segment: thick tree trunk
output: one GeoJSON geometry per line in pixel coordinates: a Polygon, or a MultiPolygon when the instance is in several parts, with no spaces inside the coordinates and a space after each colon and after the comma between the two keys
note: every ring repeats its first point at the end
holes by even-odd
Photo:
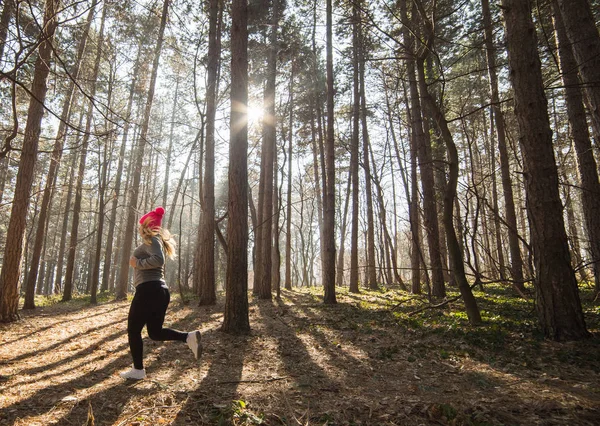
{"type": "Polygon", "coordinates": [[[206,124],[205,161],[203,185],[203,199],[199,232],[201,248],[199,255],[199,282],[199,305],[211,305],[216,303],[215,266],[215,167],[215,122],[217,102],[218,71],[220,62],[221,46],[220,41],[219,0],[209,0],[209,37],[207,75],[206,114],[206,124]]]}
{"type": "Polygon", "coordinates": [[[23,247],[31,190],[37,158],[42,119],[44,112],[44,105],[47,89],[46,83],[50,68],[50,62],[52,55],[52,44],[58,23],[57,15],[59,7],[59,0],[46,0],[43,29],[39,37],[41,41],[35,66],[27,118],[12,207],[8,227],[2,269],[0,273],[0,322],[11,322],[18,319],[19,283],[24,252],[23,247]]]}
{"type": "Polygon", "coordinates": [[[326,32],[326,36],[327,102],[327,135],[325,147],[326,179],[326,191],[324,198],[325,202],[324,215],[324,230],[323,234],[324,242],[323,278],[324,294],[324,303],[329,304],[336,304],[335,283],[335,254],[336,250],[335,243],[335,149],[334,126],[334,105],[333,62],[333,43],[332,28],[333,24],[332,13],[332,0],[327,0],[326,13],[327,17],[326,32]]]}
{"type": "Polygon", "coordinates": [[[596,292],[600,292],[600,186],[596,162],[593,153],[588,127],[582,94],[577,75],[577,64],[569,43],[561,16],[556,7],[556,3],[553,3],[555,7],[554,23],[560,59],[560,65],[565,91],[565,97],[571,132],[577,156],[577,163],[581,180],[581,192],[583,212],[592,260],[596,292]]]}
{"type": "Polygon", "coordinates": [[[537,39],[532,19],[530,2],[521,0],[502,0],[506,29],[506,34],[511,81],[514,88],[515,112],[519,126],[521,148],[523,159],[527,205],[536,272],[534,283],[536,290],[536,307],[541,326],[546,337],[557,340],[574,340],[589,337],[585,324],[575,275],[570,263],[570,256],[558,187],[558,177],[552,144],[552,132],[550,128],[546,98],[544,92],[540,61],[537,49],[537,39]]]}
{"type": "Polygon", "coordinates": [[[154,95],[159,61],[162,47],[170,0],[164,0],[158,37],[156,46],[154,52],[153,62],[148,94],[136,152],[134,158],[133,183],[129,186],[130,198],[127,207],[127,222],[125,228],[121,263],[121,267],[117,285],[116,296],[117,300],[126,299],[129,270],[128,264],[132,243],[135,225],[140,184],[142,167],[151,111],[154,95]]]}
{"type": "Polygon", "coordinates": [[[555,0],[558,4],[564,25],[565,31],[570,43],[572,51],[577,63],[583,86],[591,107],[590,111],[595,131],[599,133],[594,135],[596,139],[600,141],[600,86],[597,82],[600,82],[600,37],[591,8],[589,0],[555,0]]]}
{"type": "Polygon", "coordinates": [[[248,61],[247,0],[233,0],[231,16],[231,102],[230,125],[228,222],[227,234],[228,242],[225,310],[221,331],[233,334],[247,334],[250,329],[248,310],[248,260],[247,256],[248,244],[248,199],[247,158],[248,136],[247,117],[248,89],[248,61]]]}

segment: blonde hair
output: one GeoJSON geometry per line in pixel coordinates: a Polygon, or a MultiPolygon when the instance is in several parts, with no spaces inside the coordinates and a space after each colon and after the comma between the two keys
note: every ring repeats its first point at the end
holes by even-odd
{"type": "Polygon", "coordinates": [[[153,236],[159,236],[163,244],[164,249],[167,256],[172,259],[176,256],[176,244],[173,238],[173,236],[168,230],[161,227],[152,227],[148,225],[152,220],[152,218],[148,218],[144,223],[140,225],[139,230],[140,235],[144,243],[148,245],[152,245],[151,240],[153,236]]]}

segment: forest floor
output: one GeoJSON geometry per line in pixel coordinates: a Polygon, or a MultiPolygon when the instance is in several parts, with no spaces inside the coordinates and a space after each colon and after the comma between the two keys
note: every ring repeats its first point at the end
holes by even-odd
{"type": "Polygon", "coordinates": [[[216,306],[199,308],[194,300],[183,306],[175,295],[167,314],[166,325],[185,331],[198,328],[203,332],[204,354],[197,362],[186,345],[176,342],[149,342],[144,331],[146,379],[138,382],[124,381],[117,375],[131,366],[126,333],[126,319],[129,303],[106,301],[91,306],[85,299],[39,307],[32,311],[23,311],[20,322],[0,325],[0,425],[298,425],[599,425],[600,417],[600,308],[589,291],[583,293],[587,325],[596,336],[583,342],[557,343],[543,340],[536,328],[532,302],[513,297],[510,288],[491,286],[476,294],[486,324],[470,328],[459,300],[441,309],[428,309],[413,316],[409,313],[427,304],[424,298],[393,290],[364,291],[356,296],[338,288],[338,305],[323,305],[317,289],[283,291],[281,300],[267,301],[250,300],[251,335],[243,337],[220,333],[223,308],[222,297],[216,306]]]}

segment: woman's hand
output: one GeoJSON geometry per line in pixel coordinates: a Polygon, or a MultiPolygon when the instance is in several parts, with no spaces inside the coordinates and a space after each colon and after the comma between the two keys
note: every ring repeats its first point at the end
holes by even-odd
{"type": "Polygon", "coordinates": [[[137,258],[133,256],[131,256],[129,260],[129,265],[133,268],[135,268],[137,265],[137,258]]]}

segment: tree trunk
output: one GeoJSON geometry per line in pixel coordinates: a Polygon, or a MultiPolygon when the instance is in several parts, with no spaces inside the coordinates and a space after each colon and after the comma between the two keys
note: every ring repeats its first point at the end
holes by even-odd
{"type": "Polygon", "coordinates": [[[38,57],[35,63],[34,74],[21,155],[8,229],[2,269],[0,273],[0,322],[11,322],[18,319],[19,287],[19,281],[24,253],[23,248],[31,190],[37,158],[42,119],[44,112],[44,103],[47,90],[46,83],[50,68],[50,62],[52,55],[52,44],[58,23],[57,15],[59,6],[59,0],[46,0],[43,28],[40,37],[38,57]]]}
{"type": "Polygon", "coordinates": [[[397,284],[403,291],[407,291],[406,286],[398,272],[398,266],[394,246],[387,224],[387,216],[384,199],[384,192],[379,178],[375,170],[375,162],[374,158],[371,158],[373,170],[373,181],[377,190],[377,199],[379,206],[379,215],[381,235],[381,239],[383,242],[383,250],[385,262],[385,267],[388,284],[397,284]]]}
{"type": "Polygon", "coordinates": [[[336,304],[335,283],[335,164],[334,112],[333,55],[333,44],[332,27],[333,23],[332,14],[332,0],[327,0],[326,13],[327,17],[326,32],[326,44],[327,98],[327,134],[325,148],[326,178],[326,191],[324,195],[324,221],[323,240],[324,238],[323,269],[324,303],[329,304],[336,304]]]}
{"type": "MultiPolygon", "coordinates": [[[[78,156],[76,151],[71,151],[71,163],[69,167],[70,172],[69,175],[67,194],[64,213],[61,230],[61,237],[59,247],[57,269],[57,274],[54,287],[55,294],[59,294],[62,292],[63,268],[64,263],[67,237],[68,222],[73,194],[73,186],[75,178],[75,173],[78,156]]],[[[80,117],[79,127],[81,128],[83,113],[80,117]]],[[[78,146],[79,141],[77,141],[78,146]]]]}
{"type": "Polygon", "coordinates": [[[276,148],[275,90],[277,71],[277,55],[278,51],[277,40],[277,35],[279,19],[279,0],[271,0],[271,23],[269,45],[267,61],[267,74],[264,92],[265,114],[263,118],[263,134],[264,164],[260,165],[264,172],[264,204],[258,207],[263,209],[262,220],[259,224],[262,251],[258,261],[262,263],[260,271],[258,295],[260,299],[271,299],[272,287],[271,271],[272,267],[273,227],[273,193],[274,159],[276,148]]]}
{"type": "MultiPolygon", "coordinates": [[[[280,239],[280,229],[279,227],[280,211],[281,187],[279,183],[278,155],[276,151],[274,158],[274,173],[273,186],[274,190],[273,199],[273,245],[271,254],[272,262],[271,272],[272,280],[272,285],[276,292],[276,297],[279,299],[281,295],[281,284],[280,267],[281,259],[279,239],[280,239]]],[[[283,128],[282,130],[282,136],[283,134],[283,128]]]]}
{"type": "Polygon", "coordinates": [[[248,185],[247,158],[248,136],[247,117],[248,89],[248,61],[247,0],[233,0],[231,8],[231,86],[230,94],[231,100],[229,166],[229,195],[228,208],[226,297],[223,322],[221,330],[233,334],[247,334],[250,329],[248,310],[248,260],[247,256],[248,244],[248,185]]]}
{"type": "Polygon", "coordinates": [[[203,199],[200,224],[200,230],[201,248],[199,254],[199,267],[202,272],[199,276],[199,305],[212,305],[216,303],[215,269],[215,156],[215,121],[217,102],[218,71],[220,62],[221,46],[220,41],[219,0],[209,0],[209,38],[207,74],[206,119],[205,162],[203,185],[203,199]]]}
{"type": "Polygon", "coordinates": [[[360,114],[360,84],[359,47],[360,43],[359,24],[359,7],[358,2],[353,2],[352,13],[353,13],[352,34],[353,50],[352,48],[353,68],[353,95],[352,118],[352,132],[350,150],[350,180],[352,187],[352,206],[351,227],[350,250],[350,270],[349,291],[352,293],[359,293],[359,265],[358,260],[359,216],[360,212],[359,203],[359,191],[360,187],[359,176],[360,114]]]}
{"type": "Polygon", "coordinates": [[[596,162],[593,153],[588,127],[582,94],[577,75],[577,64],[569,43],[561,16],[556,7],[556,3],[553,3],[555,9],[554,24],[560,60],[560,67],[565,90],[566,106],[570,124],[571,134],[577,155],[577,162],[581,183],[582,208],[590,247],[596,292],[600,292],[600,186],[596,162]]]}
{"type": "Polygon", "coordinates": [[[115,186],[113,192],[113,197],[110,209],[110,217],[106,243],[106,252],[102,278],[101,291],[107,291],[109,288],[109,279],[111,272],[113,256],[115,257],[115,266],[118,262],[118,249],[113,254],[113,243],[115,230],[119,199],[121,191],[123,169],[128,137],[129,133],[133,100],[138,79],[142,51],[141,44],[138,47],[138,51],[133,69],[132,80],[130,84],[129,93],[125,116],[126,118],[123,128],[123,138],[119,153],[117,169],[115,176],[115,186]]]}
{"type": "Polygon", "coordinates": [[[0,61],[2,60],[7,36],[11,18],[14,13],[15,5],[15,0],[6,0],[0,16],[0,61]]]}
{"type": "Polygon", "coordinates": [[[489,0],[482,0],[483,21],[485,32],[485,38],[486,54],[490,84],[492,107],[497,132],[502,184],[504,200],[506,221],[508,228],[509,247],[511,260],[511,273],[514,285],[520,292],[525,291],[523,273],[523,263],[519,243],[519,239],[515,205],[510,170],[504,118],[500,103],[498,85],[498,79],[496,71],[496,49],[493,43],[493,31],[492,22],[489,5],[489,0]]]}
{"type": "Polygon", "coordinates": [[[367,272],[368,282],[366,283],[370,289],[374,290],[378,289],[376,270],[375,241],[375,228],[374,221],[372,179],[370,167],[370,142],[367,123],[367,112],[365,88],[365,53],[363,47],[363,39],[362,28],[359,22],[358,30],[359,40],[359,69],[361,109],[361,124],[363,143],[363,166],[365,177],[365,193],[367,208],[367,272]]]}
{"type": "MultiPolygon", "coordinates": [[[[289,129],[289,136],[287,149],[288,153],[287,158],[287,170],[286,227],[285,270],[285,289],[292,290],[292,273],[291,269],[292,265],[291,252],[291,233],[292,211],[292,169],[293,147],[293,136],[294,132],[293,128],[294,106],[294,86],[295,64],[292,58],[290,81],[290,106],[289,129]]],[[[313,133],[312,137],[313,155],[316,160],[315,138],[313,133]]],[[[318,178],[314,179],[318,189],[318,178]]],[[[314,170],[317,177],[319,171],[314,170]]],[[[314,166],[315,170],[317,166],[315,162],[314,166]]]]}
{"type": "Polygon", "coordinates": [[[451,269],[461,294],[470,323],[474,325],[481,323],[481,316],[477,304],[465,275],[462,249],[459,244],[454,225],[454,204],[458,182],[459,162],[457,150],[445,118],[435,101],[429,93],[426,85],[423,60],[418,60],[417,65],[421,95],[428,110],[438,127],[446,146],[448,161],[448,179],[444,194],[444,202],[443,219],[448,247],[451,269]]]}
{"type": "Polygon", "coordinates": [[[165,176],[163,184],[163,192],[162,205],[165,206],[167,205],[167,201],[169,188],[170,170],[171,161],[173,145],[173,136],[175,124],[176,114],[178,110],[178,100],[180,79],[179,75],[176,75],[176,80],[175,84],[173,105],[170,124],[168,145],[166,158],[165,163],[165,176]]]}
{"type": "Polygon", "coordinates": [[[142,167],[151,111],[154,95],[159,61],[162,47],[170,0],[164,0],[158,37],[156,46],[154,52],[153,62],[148,94],[136,152],[134,157],[133,183],[129,186],[130,198],[127,207],[127,221],[124,234],[120,274],[118,279],[116,295],[117,300],[126,299],[129,270],[128,264],[131,248],[136,220],[136,216],[140,184],[142,167]]]}
{"type": "Polygon", "coordinates": [[[555,0],[558,4],[564,24],[565,31],[570,43],[573,54],[577,63],[583,86],[591,107],[590,112],[596,134],[595,139],[600,140],[600,87],[598,83],[600,79],[600,35],[588,0],[555,0]]]}
{"type": "Polygon", "coordinates": [[[570,263],[570,256],[558,187],[558,177],[552,144],[552,132],[550,128],[546,98],[544,92],[540,61],[537,50],[537,39],[531,13],[530,1],[514,0],[502,0],[505,21],[510,75],[514,90],[515,112],[519,126],[521,148],[523,160],[527,205],[536,273],[534,284],[536,288],[536,307],[541,326],[546,337],[557,340],[574,340],[591,336],[586,328],[574,272],[570,263]]]}
{"type": "Polygon", "coordinates": [[[351,191],[351,183],[350,172],[348,175],[348,180],[345,195],[344,209],[342,215],[342,222],[340,236],[340,246],[338,254],[337,262],[336,277],[336,285],[340,287],[344,286],[344,275],[345,253],[345,242],[347,231],[347,219],[349,207],[351,191]]]}
{"type": "MultiPolygon", "coordinates": [[[[73,276],[78,238],[79,219],[81,211],[83,184],[87,156],[94,109],[94,104],[90,100],[87,114],[85,132],[81,146],[81,152],[79,160],[79,168],[76,180],[75,198],[74,203],[72,224],[65,277],[64,291],[62,301],[72,300],[73,276]]],[[[106,3],[103,8],[99,37],[97,41],[97,46],[93,71],[90,77],[91,85],[90,93],[89,95],[91,100],[95,98],[104,37],[104,27],[106,15],[106,3]]],[[[101,234],[96,236],[101,239],[101,234]]]]}
{"type": "MultiPolygon", "coordinates": [[[[420,199],[418,185],[418,160],[417,156],[418,146],[418,142],[414,126],[413,116],[414,112],[411,108],[416,106],[417,101],[411,105],[405,91],[405,102],[408,122],[411,123],[409,138],[410,138],[410,192],[407,184],[405,189],[409,200],[409,216],[411,239],[411,248],[410,252],[411,258],[411,290],[413,294],[421,294],[421,264],[425,265],[423,253],[421,247],[422,236],[420,224],[421,220],[419,200],[420,199]]],[[[425,275],[426,281],[429,282],[427,270],[423,268],[425,275]]],[[[413,76],[414,74],[414,64],[413,66],[413,76]]],[[[419,110],[417,113],[422,114],[419,110]]]]}
{"type": "MultiPolygon", "coordinates": [[[[430,141],[428,135],[424,134],[423,120],[414,60],[410,58],[407,62],[407,75],[409,82],[412,121],[411,127],[416,143],[418,161],[421,172],[421,178],[423,197],[423,221],[427,236],[428,247],[432,273],[432,296],[437,297],[444,297],[446,293],[443,276],[439,237],[439,230],[434,189],[434,177],[430,141]]],[[[408,27],[404,25],[403,36],[404,40],[409,48],[413,48],[413,38],[408,27]]],[[[407,22],[406,1],[400,2],[402,18],[407,22]]]]}
{"type": "Polygon", "coordinates": [[[27,278],[25,303],[23,308],[30,309],[34,308],[33,290],[36,284],[41,253],[43,244],[45,239],[48,219],[48,211],[53,195],[56,178],[62,155],[66,133],[66,124],[69,120],[74,97],[75,82],[79,76],[82,59],[84,54],[90,28],[97,1],[93,0],[87,18],[85,27],[78,46],[76,61],[70,73],[72,78],[69,83],[64,102],[57,134],[51,157],[50,164],[42,200],[31,260],[31,264],[27,278]]]}

